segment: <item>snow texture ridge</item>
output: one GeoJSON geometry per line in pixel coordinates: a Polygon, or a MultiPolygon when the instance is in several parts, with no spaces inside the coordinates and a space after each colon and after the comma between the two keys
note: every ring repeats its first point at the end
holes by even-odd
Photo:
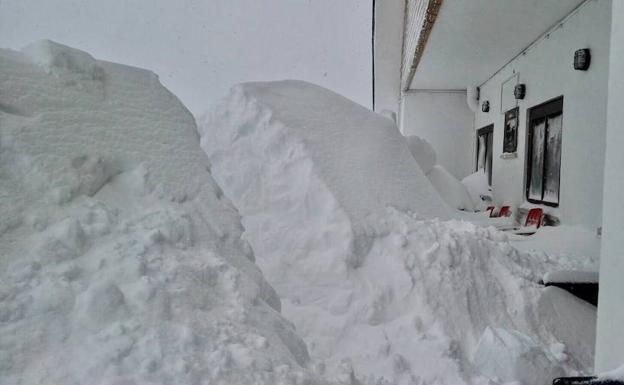
{"type": "Polygon", "coordinates": [[[290,323],[280,315],[280,300],[254,263],[253,251],[241,237],[243,229],[237,212],[212,178],[208,159],[199,147],[194,118],[178,100],[160,84],[156,75],[148,71],[96,60],[86,53],[45,40],[19,52],[0,49],[0,384],[235,384],[321,384],[319,377],[307,368],[309,359],[307,348],[290,323]]]}
{"type": "MultiPolygon", "coordinates": [[[[590,344],[580,332],[572,350],[550,329],[539,326],[546,323],[556,328],[556,314],[547,313],[553,306],[540,304],[542,289],[538,283],[544,273],[559,266],[545,255],[530,255],[514,249],[503,232],[448,218],[451,212],[436,192],[410,152],[407,143],[390,120],[373,113],[329,91],[302,81],[239,84],[200,124],[202,147],[211,159],[214,175],[241,213],[245,232],[262,269],[281,297],[284,315],[293,321],[307,344],[315,367],[330,377],[349,375],[352,381],[368,384],[498,384],[510,381],[530,381],[537,384],[550,384],[553,374],[583,372],[592,368],[585,355],[574,353],[590,344]],[[487,359],[503,352],[506,358],[500,365],[487,359]]],[[[584,306],[573,301],[569,307],[584,306]]]]}

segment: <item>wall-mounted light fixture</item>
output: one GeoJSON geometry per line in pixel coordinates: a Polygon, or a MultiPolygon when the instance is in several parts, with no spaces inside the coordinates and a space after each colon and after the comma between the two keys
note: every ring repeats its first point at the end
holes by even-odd
{"type": "Polygon", "coordinates": [[[517,84],[514,88],[514,95],[515,99],[524,99],[526,92],[526,88],[525,84],[517,84]]]}
{"type": "Polygon", "coordinates": [[[487,100],[483,102],[481,108],[482,112],[489,112],[490,108],[489,100],[488,102],[487,100]]]}
{"type": "Polygon", "coordinates": [[[590,49],[586,48],[580,49],[575,51],[574,58],[574,70],[580,70],[585,71],[590,67],[591,58],[590,49]]]}

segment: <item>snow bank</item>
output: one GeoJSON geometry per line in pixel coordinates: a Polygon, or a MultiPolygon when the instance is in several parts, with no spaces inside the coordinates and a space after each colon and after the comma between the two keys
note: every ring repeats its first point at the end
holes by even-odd
{"type": "Polygon", "coordinates": [[[427,176],[440,195],[448,205],[460,210],[475,211],[475,206],[465,186],[445,169],[443,166],[435,165],[429,172],[427,176]]]}
{"type": "Polygon", "coordinates": [[[543,289],[537,282],[557,262],[531,257],[512,248],[504,233],[460,221],[439,221],[447,216],[445,206],[419,167],[391,122],[326,90],[298,81],[241,84],[216,108],[201,120],[202,145],[213,163],[213,173],[242,214],[245,234],[256,254],[257,261],[282,298],[283,313],[294,322],[309,348],[316,367],[331,376],[341,371],[366,384],[489,384],[493,375],[518,380],[536,379],[541,381],[555,373],[571,373],[590,369],[572,354],[565,356],[566,347],[550,329],[540,327],[540,319],[552,315],[540,313],[539,301],[543,289]],[[511,361],[501,373],[483,365],[485,356],[493,357],[502,347],[487,336],[494,331],[499,335],[511,335],[507,359],[523,358],[517,366],[511,361]]]}
{"type": "Polygon", "coordinates": [[[194,119],[178,100],[159,83],[157,76],[148,71],[95,60],[90,55],[46,40],[27,48],[24,53],[0,49],[0,311],[0,384],[187,384],[214,383],[233,384],[318,383],[317,376],[307,369],[308,351],[290,323],[280,316],[280,299],[253,262],[253,251],[240,237],[243,230],[237,213],[210,175],[208,159],[200,149],[194,119]]]}

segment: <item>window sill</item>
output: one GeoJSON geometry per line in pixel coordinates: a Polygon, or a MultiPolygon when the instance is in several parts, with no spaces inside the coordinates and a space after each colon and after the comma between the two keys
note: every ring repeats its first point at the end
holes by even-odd
{"type": "Polygon", "coordinates": [[[502,153],[500,156],[501,159],[513,159],[518,157],[517,151],[512,153],[502,153]]]}

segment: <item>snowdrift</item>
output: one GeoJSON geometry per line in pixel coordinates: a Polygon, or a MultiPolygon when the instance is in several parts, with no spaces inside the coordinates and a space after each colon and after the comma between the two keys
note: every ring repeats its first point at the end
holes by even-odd
{"type": "Polygon", "coordinates": [[[208,159],[200,149],[194,119],[181,103],[159,83],[157,76],[149,71],[96,60],[86,53],[45,40],[19,52],[0,49],[0,384],[235,384],[318,383],[317,377],[305,368],[309,359],[306,346],[280,313],[280,300],[254,263],[250,246],[240,238],[243,229],[237,212],[211,177],[208,159]]]}
{"type": "Polygon", "coordinates": [[[308,345],[316,368],[328,375],[353,370],[351,380],[369,384],[495,384],[512,381],[539,384],[550,384],[554,375],[585,370],[592,365],[578,351],[590,350],[593,342],[579,337],[570,348],[543,324],[557,325],[556,315],[548,312],[553,306],[540,305],[541,287],[536,283],[556,262],[546,258],[531,258],[511,247],[503,232],[449,219],[449,210],[422,171],[392,122],[318,86],[296,81],[242,84],[233,88],[229,96],[201,120],[202,146],[211,159],[214,175],[241,213],[245,235],[255,252],[258,263],[282,298],[284,316],[292,320],[308,345]]]}
{"type": "Polygon", "coordinates": [[[450,207],[459,210],[474,211],[475,206],[469,193],[464,185],[452,175],[442,166],[437,163],[437,155],[431,144],[417,136],[411,135],[406,138],[410,152],[420,167],[441,197],[450,207]]]}

